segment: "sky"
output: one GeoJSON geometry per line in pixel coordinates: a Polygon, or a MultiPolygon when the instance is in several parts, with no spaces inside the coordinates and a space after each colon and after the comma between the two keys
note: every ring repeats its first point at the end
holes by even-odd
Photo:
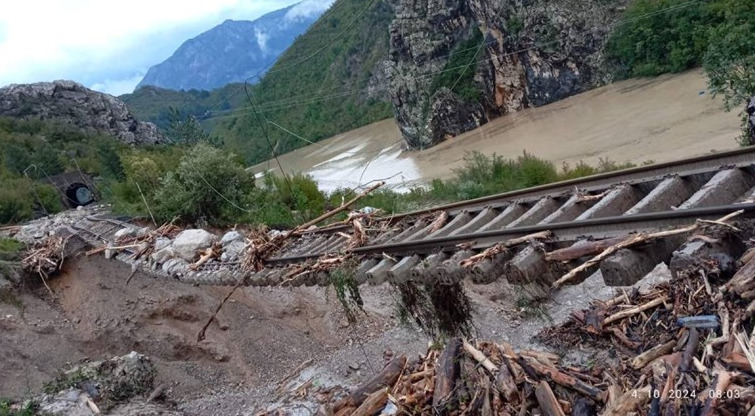
{"type": "MultiPolygon", "coordinates": [[[[74,80],[96,90],[116,95],[130,93],[146,73],[149,67],[165,60],[185,41],[229,19],[240,20],[253,20],[269,12],[290,6],[301,0],[131,0],[124,2],[105,0],[1,0],[0,5],[0,87],[15,83],[29,83],[62,79],[74,80]]],[[[322,11],[332,4],[333,0],[306,0],[289,13],[304,14],[322,11]]]]}

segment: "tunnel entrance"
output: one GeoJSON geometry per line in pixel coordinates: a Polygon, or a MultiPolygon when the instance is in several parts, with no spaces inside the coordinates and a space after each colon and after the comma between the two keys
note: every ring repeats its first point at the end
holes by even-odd
{"type": "Polygon", "coordinates": [[[93,193],[88,186],[81,183],[75,183],[68,186],[65,192],[65,195],[69,203],[70,204],[75,207],[80,206],[85,206],[95,201],[95,197],[93,193]]]}

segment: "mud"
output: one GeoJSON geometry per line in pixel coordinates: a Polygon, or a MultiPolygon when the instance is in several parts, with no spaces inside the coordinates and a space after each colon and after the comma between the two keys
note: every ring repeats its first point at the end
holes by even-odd
{"type": "MultiPolygon", "coordinates": [[[[399,324],[394,315],[396,294],[391,285],[361,287],[366,309],[356,324],[349,325],[332,290],[318,287],[278,288],[243,288],[236,292],[207,332],[207,341],[196,343],[197,332],[229,289],[224,287],[197,287],[138,274],[126,286],[125,281],[130,273],[129,265],[95,256],[69,259],[62,274],[50,281],[54,298],[41,286],[30,280],[16,301],[3,300],[0,308],[0,396],[20,399],[30,395],[55,376],[56,370],[84,359],[103,359],[134,351],[148,355],[159,372],[154,384],[165,384],[167,398],[176,403],[179,411],[189,414],[251,414],[275,400],[278,383],[304,361],[312,359],[314,363],[293,379],[293,385],[311,379],[322,385],[339,384],[346,386],[360,383],[380,369],[374,361],[386,354],[415,354],[424,352],[430,342],[429,338],[411,326],[399,324]]],[[[523,292],[502,279],[487,285],[468,283],[464,285],[474,308],[474,334],[483,339],[510,340],[516,348],[538,346],[532,339],[542,328],[565,320],[570,311],[585,307],[590,300],[610,296],[613,290],[605,287],[599,273],[585,283],[560,290],[549,304],[525,301],[523,292]]]]}
{"type": "MultiPolygon", "coordinates": [[[[658,163],[737,148],[736,138],[739,134],[739,120],[736,112],[725,112],[720,100],[713,98],[707,90],[707,81],[700,70],[674,75],[666,75],[651,79],[635,79],[620,82],[587,92],[543,107],[529,109],[497,119],[482,127],[423,151],[403,151],[401,137],[394,120],[385,120],[311,145],[280,157],[285,172],[305,172],[311,174],[325,191],[331,191],[339,187],[352,188],[372,180],[390,177],[389,186],[402,191],[426,183],[435,178],[450,178],[454,169],[462,165],[465,152],[474,151],[514,158],[526,151],[556,164],[585,162],[595,166],[602,159],[639,164],[652,160],[658,163]]],[[[252,171],[278,170],[275,161],[253,166],[252,171]]]]}

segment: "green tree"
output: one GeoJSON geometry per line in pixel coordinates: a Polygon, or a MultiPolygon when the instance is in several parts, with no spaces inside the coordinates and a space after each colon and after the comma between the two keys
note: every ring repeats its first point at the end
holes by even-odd
{"type": "Polygon", "coordinates": [[[181,161],[177,169],[167,174],[155,194],[156,207],[156,216],[165,221],[169,221],[174,217],[180,217],[184,222],[207,223],[218,225],[234,223],[251,210],[250,203],[250,194],[254,188],[254,176],[250,174],[228,154],[205,143],[200,143],[193,148],[181,161]]]}
{"type": "Polygon", "coordinates": [[[3,149],[5,166],[11,171],[16,173],[18,175],[22,175],[25,169],[32,165],[31,158],[25,148],[13,143],[8,143],[3,149]]]}
{"type": "Polygon", "coordinates": [[[124,170],[121,159],[115,146],[112,142],[103,140],[97,149],[98,158],[101,163],[101,175],[106,178],[120,180],[124,179],[124,170]]]}
{"type": "Polygon", "coordinates": [[[60,153],[47,142],[41,142],[35,146],[34,151],[31,155],[31,162],[38,167],[37,176],[39,177],[56,175],[62,173],[64,169],[64,167],[60,159],[60,153]]]}
{"type": "MultiPolygon", "coordinates": [[[[711,89],[714,93],[722,95],[727,109],[740,105],[755,93],[755,17],[748,21],[731,17],[736,8],[724,12],[727,16],[727,22],[710,30],[710,36],[709,47],[704,59],[704,68],[708,76],[711,89]]],[[[749,14],[755,14],[754,10],[750,9],[749,14]]],[[[727,3],[742,3],[733,1],[727,3]]]]}

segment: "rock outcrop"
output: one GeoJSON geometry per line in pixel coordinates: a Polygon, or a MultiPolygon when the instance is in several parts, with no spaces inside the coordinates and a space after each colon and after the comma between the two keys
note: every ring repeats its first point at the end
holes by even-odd
{"type": "Polygon", "coordinates": [[[610,76],[605,72],[603,49],[607,38],[628,0],[609,2],[598,0],[579,1],[575,0],[400,0],[390,31],[389,88],[396,118],[406,142],[410,148],[424,148],[480,126],[492,118],[532,106],[539,106],[561,99],[607,82],[610,76]],[[464,58],[455,61],[454,56],[464,58]]]}
{"type": "Polygon", "coordinates": [[[110,95],[94,91],[72,81],[55,81],[30,84],[12,85],[0,88],[0,115],[19,118],[38,118],[44,120],[50,120],[73,126],[90,133],[101,133],[111,135],[128,144],[154,144],[163,143],[167,141],[154,124],[137,121],[122,101],[110,95]]]}

